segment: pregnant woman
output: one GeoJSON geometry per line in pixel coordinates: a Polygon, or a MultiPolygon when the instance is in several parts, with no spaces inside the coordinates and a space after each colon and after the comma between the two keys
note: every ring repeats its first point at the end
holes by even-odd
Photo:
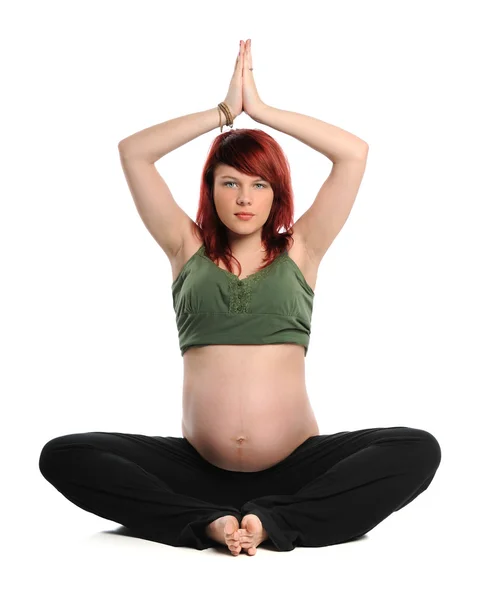
{"type": "Polygon", "coordinates": [[[346,221],[360,187],[367,161],[368,145],[353,134],[311,117],[275,108],[261,102],[253,77],[251,45],[242,41],[227,96],[218,107],[170,120],[127,137],[118,144],[121,162],[131,194],[145,226],[169,258],[172,269],[172,294],[184,367],[182,437],[151,436],[130,433],[92,432],[67,434],[47,441],[40,454],[39,468],[44,477],[69,500],[85,510],[128,527],[136,536],[166,544],[203,549],[224,544],[235,557],[242,552],[253,556],[261,543],[270,544],[279,551],[291,551],[297,546],[322,547],[359,538],[428,488],[441,461],[441,449],[435,437],[425,430],[402,426],[321,434],[306,391],[305,370],[317,273],[320,261],[346,221]],[[260,129],[233,129],[233,119],[245,111],[252,119],[296,138],[330,159],[334,166],[310,208],[293,224],[293,197],[288,162],[276,140],[260,129]],[[203,171],[196,223],[179,207],[154,165],[161,157],[218,126],[221,132],[214,140],[203,171]]]}

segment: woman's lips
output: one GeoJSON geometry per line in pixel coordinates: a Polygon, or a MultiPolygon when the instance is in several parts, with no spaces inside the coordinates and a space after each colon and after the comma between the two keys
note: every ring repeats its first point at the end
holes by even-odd
{"type": "Polygon", "coordinates": [[[255,215],[240,214],[236,214],[237,217],[243,220],[249,220],[255,215]]]}

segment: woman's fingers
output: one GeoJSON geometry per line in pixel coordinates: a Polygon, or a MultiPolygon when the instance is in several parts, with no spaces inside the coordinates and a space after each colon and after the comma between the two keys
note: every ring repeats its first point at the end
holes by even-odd
{"type": "Polygon", "coordinates": [[[245,63],[247,67],[251,67],[252,60],[251,57],[251,39],[250,39],[246,41],[245,50],[245,63]]]}
{"type": "Polygon", "coordinates": [[[237,69],[241,66],[241,61],[242,57],[241,52],[241,47],[237,55],[235,63],[234,73],[236,73],[237,69]]]}
{"type": "Polygon", "coordinates": [[[236,58],[233,76],[232,79],[233,79],[239,76],[239,73],[241,77],[241,75],[243,67],[243,63],[241,51],[240,51],[236,58]]]}

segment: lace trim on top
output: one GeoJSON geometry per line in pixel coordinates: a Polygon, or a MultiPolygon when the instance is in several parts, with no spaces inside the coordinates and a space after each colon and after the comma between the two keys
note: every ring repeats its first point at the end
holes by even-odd
{"type": "Polygon", "coordinates": [[[289,259],[288,253],[285,251],[274,259],[272,263],[245,278],[241,279],[235,274],[220,267],[206,255],[204,244],[200,249],[200,254],[215,267],[224,273],[229,279],[229,313],[249,313],[252,294],[254,285],[265,278],[274,266],[283,263],[289,259]]]}

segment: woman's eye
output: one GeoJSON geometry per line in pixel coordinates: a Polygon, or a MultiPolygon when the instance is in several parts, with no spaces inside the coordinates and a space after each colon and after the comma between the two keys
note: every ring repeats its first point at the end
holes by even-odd
{"type": "MultiPolygon", "coordinates": [[[[264,184],[258,183],[254,185],[259,185],[263,187],[264,189],[266,186],[264,184]]],[[[225,185],[233,184],[236,182],[226,182],[225,185]]]]}

